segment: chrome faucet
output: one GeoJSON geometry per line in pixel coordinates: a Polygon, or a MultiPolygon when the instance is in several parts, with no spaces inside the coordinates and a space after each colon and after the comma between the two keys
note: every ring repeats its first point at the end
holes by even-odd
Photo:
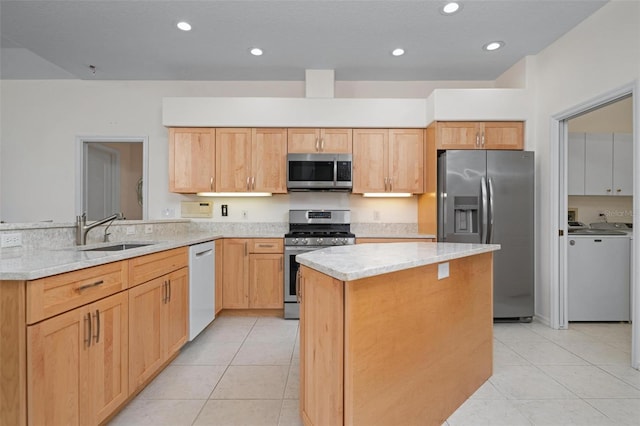
{"type": "Polygon", "coordinates": [[[76,216],[76,245],[86,245],[87,234],[90,230],[107,222],[113,221],[122,217],[122,213],[116,213],[87,225],[87,221],[86,212],[80,216],[76,216]]]}

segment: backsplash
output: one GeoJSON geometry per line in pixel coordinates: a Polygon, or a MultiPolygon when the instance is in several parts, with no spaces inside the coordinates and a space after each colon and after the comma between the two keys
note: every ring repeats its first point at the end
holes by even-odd
{"type": "MultiPolygon", "coordinates": [[[[228,237],[249,238],[269,237],[274,238],[283,237],[288,230],[288,223],[282,222],[227,222],[193,221],[186,219],[178,220],[146,221],[117,221],[109,227],[109,241],[136,241],[169,239],[192,232],[201,232],[228,237]],[[146,232],[151,225],[151,233],[146,232]]],[[[21,249],[47,248],[45,249],[75,246],[75,224],[69,223],[51,223],[28,223],[0,224],[0,235],[20,233],[22,241],[21,249]]],[[[407,223],[379,223],[352,223],[351,230],[357,236],[391,236],[396,237],[409,236],[417,234],[417,224],[407,223]]],[[[96,244],[104,242],[105,225],[92,229],[87,236],[87,245],[96,244]]]]}

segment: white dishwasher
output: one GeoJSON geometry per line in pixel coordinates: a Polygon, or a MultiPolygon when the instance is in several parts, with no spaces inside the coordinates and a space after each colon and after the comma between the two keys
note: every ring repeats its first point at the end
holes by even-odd
{"type": "Polygon", "coordinates": [[[213,241],[190,246],[189,251],[189,341],[193,340],[215,317],[215,244],[213,241]]]}
{"type": "Polygon", "coordinates": [[[583,235],[574,236],[570,235],[568,250],[568,321],[630,321],[630,273],[629,239],[627,236],[583,235]]]}

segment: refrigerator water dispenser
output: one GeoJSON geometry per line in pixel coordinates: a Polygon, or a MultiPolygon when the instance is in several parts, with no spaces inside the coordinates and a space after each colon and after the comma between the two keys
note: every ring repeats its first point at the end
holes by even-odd
{"type": "Polygon", "coordinates": [[[460,234],[465,233],[471,234],[478,233],[478,197],[468,196],[456,196],[454,199],[454,233],[460,234]]]}

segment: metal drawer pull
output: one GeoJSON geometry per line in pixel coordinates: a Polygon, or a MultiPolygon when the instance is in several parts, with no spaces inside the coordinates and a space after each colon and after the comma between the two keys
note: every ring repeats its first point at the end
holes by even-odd
{"type": "Polygon", "coordinates": [[[96,334],[94,335],[95,339],[95,343],[98,343],[100,338],[100,313],[98,309],[97,309],[95,313],[96,323],[96,334]]]}
{"type": "Polygon", "coordinates": [[[170,303],[171,299],[171,295],[172,291],[171,280],[168,280],[168,300],[170,303]]]}
{"type": "Polygon", "coordinates": [[[85,340],[84,341],[87,347],[90,347],[91,345],[92,331],[92,327],[91,314],[87,313],[84,319],[85,323],[88,321],[88,326],[84,325],[87,331],[87,336],[85,340]]]}
{"type": "Polygon", "coordinates": [[[252,179],[252,188],[250,189],[255,190],[255,177],[250,178],[252,179]]]}
{"type": "Polygon", "coordinates": [[[104,283],[104,280],[100,280],[90,284],[86,284],[79,287],[75,290],[80,291],[85,290],[85,289],[101,285],[104,283]]]}
{"type": "Polygon", "coordinates": [[[276,246],[273,244],[258,244],[258,247],[265,248],[272,248],[276,246]]]}
{"type": "Polygon", "coordinates": [[[167,293],[168,295],[167,288],[167,280],[163,281],[163,293],[162,302],[165,303],[167,302],[167,293]]]}

